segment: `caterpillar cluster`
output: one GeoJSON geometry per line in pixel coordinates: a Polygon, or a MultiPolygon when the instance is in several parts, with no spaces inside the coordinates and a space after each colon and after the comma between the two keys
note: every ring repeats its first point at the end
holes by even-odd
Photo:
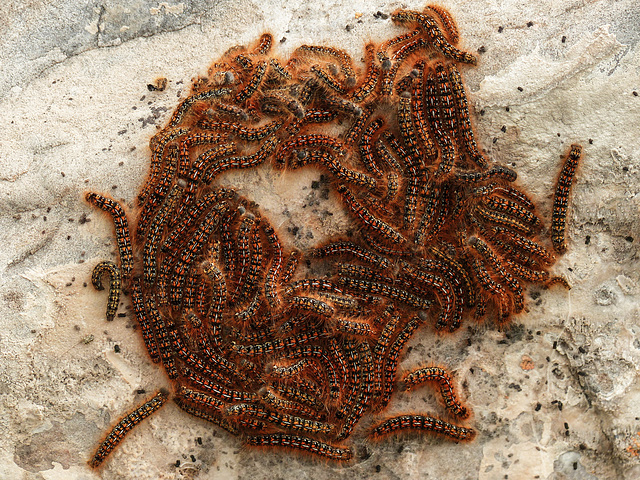
{"type": "MultiPolygon", "coordinates": [[[[542,222],[531,199],[515,183],[517,173],[484,157],[475,141],[460,66],[476,64],[474,56],[457,48],[459,33],[449,12],[433,5],[422,11],[397,10],[391,18],[407,31],[380,44],[367,44],[362,69],[341,49],[303,44],[285,61],[271,54],[272,36],[264,33],[253,47],[233,47],[192,85],[191,94],[179,104],[167,125],[150,140],[152,156],[149,176],[139,195],[137,219],[132,233],[120,205],[97,194],[87,194],[87,201],[113,214],[123,270],[122,283],[131,292],[132,304],[151,360],[161,364],[174,384],[174,401],[186,412],[215,424],[254,446],[288,448],[343,462],[354,455],[347,441],[363,417],[382,413],[397,390],[397,367],[407,343],[417,330],[455,332],[467,318],[504,324],[525,308],[524,288],[531,283],[547,283],[555,257],[541,244],[542,222]],[[224,186],[220,175],[229,170],[252,169],[264,164],[284,171],[312,167],[332,178],[332,194],[341,201],[356,228],[354,232],[307,251],[286,248],[275,228],[254,204],[224,186]],[[330,273],[325,276],[308,276],[305,264],[330,273]]],[[[410,382],[436,381],[449,420],[423,415],[404,415],[381,419],[358,433],[375,438],[405,430],[431,431],[454,440],[470,440],[476,432],[460,423],[470,414],[457,397],[447,372],[436,367],[416,372],[410,382]]],[[[97,466],[115,445],[113,434],[91,462],[97,466]]],[[[119,270],[101,264],[97,280],[106,267],[119,290],[119,270]]],[[[108,316],[114,316],[112,296],[108,316]]]]}

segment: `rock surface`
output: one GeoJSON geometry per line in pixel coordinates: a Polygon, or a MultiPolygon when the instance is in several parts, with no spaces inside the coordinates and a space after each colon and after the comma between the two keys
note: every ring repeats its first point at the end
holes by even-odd
{"type": "MultiPolygon", "coordinates": [[[[359,445],[359,459],[350,467],[337,467],[280,452],[262,452],[243,448],[239,441],[169,404],[130,434],[99,472],[85,465],[101,438],[116,420],[168,382],[148,358],[130,310],[110,324],[103,319],[106,296],[88,286],[93,264],[115,255],[109,220],[82,202],[84,191],[106,192],[130,206],[147,172],[149,137],[164,124],[194,77],[229,47],[254,41],[265,29],[275,34],[277,51],[286,57],[300,43],[335,44],[360,59],[366,41],[385,39],[395,31],[388,14],[398,7],[422,9],[421,2],[290,1],[285,8],[274,1],[95,2],[5,2],[0,9],[0,200],[0,429],[0,478],[53,479],[360,478],[519,479],[640,479],[640,383],[640,272],[638,254],[640,239],[640,7],[635,0],[507,2],[445,2],[459,24],[463,48],[480,56],[480,66],[462,71],[475,109],[476,135],[489,157],[516,169],[521,183],[536,199],[545,218],[549,218],[552,191],[562,155],[574,141],[584,146],[584,160],[578,174],[569,217],[569,252],[555,265],[555,273],[568,279],[573,289],[529,290],[529,312],[517,317],[505,332],[479,325],[442,337],[424,329],[413,340],[404,367],[437,362],[454,369],[479,434],[473,443],[458,445],[431,437],[396,438],[374,445],[359,445]],[[166,91],[151,91],[146,87],[160,76],[169,79],[166,91]]],[[[308,246],[335,232],[341,220],[325,221],[323,194],[311,187],[321,174],[308,170],[284,179],[265,172],[229,175],[229,183],[260,204],[276,226],[290,233],[287,243],[308,246]]],[[[397,396],[397,411],[438,411],[437,399],[425,388],[410,396],[397,396]]]]}

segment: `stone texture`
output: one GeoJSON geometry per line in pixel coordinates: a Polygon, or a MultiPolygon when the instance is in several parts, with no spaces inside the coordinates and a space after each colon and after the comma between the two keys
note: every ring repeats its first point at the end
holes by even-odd
{"type": "MultiPolygon", "coordinates": [[[[0,425],[0,478],[75,479],[335,478],[546,479],[640,479],[639,453],[640,279],[638,260],[640,197],[640,95],[640,8],[635,0],[471,2],[451,0],[445,3],[457,20],[466,50],[481,51],[479,67],[463,71],[475,110],[478,142],[496,162],[512,164],[548,219],[559,160],[572,142],[583,143],[585,154],[574,192],[569,220],[569,251],[554,268],[574,286],[570,291],[531,289],[528,313],[517,317],[506,332],[474,325],[452,336],[437,336],[425,329],[414,338],[403,366],[438,362],[455,370],[480,435],[473,443],[457,445],[429,437],[396,438],[376,445],[359,444],[359,460],[347,468],[243,448],[237,440],[169,405],[132,432],[99,473],[85,465],[100,439],[114,421],[168,382],[149,361],[131,315],[108,324],[104,319],[105,296],[87,286],[93,264],[115,254],[109,220],[82,202],[84,190],[106,192],[130,206],[147,170],[149,137],[164,124],[192,79],[230,46],[252,42],[264,29],[272,32],[284,57],[301,43],[334,44],[361,58],[365,41],[384,39],[395,29],[386,15],[402,4],[398,2],[291,1],[285,6],[268,1],[174,2],[6,1],[0,8],[0,228],[0,425]],[[150,92],[146,86],[161,75],[170,81],[165,92],[150,92]]],[[[309,169],[284,178],[264,170],[227,176],[246,195],[257,200],[290,244],[307,246],[344,228],[346,216],[325,214],[334,205],[312,184],[321,175],[309,169]]],[[[410,397],[398,395],[393,411],[439,411],[436,398],[425,388],[410,397]]],[[[406,6],[421,9],[424,4],[411,0],[406,6]]]]}

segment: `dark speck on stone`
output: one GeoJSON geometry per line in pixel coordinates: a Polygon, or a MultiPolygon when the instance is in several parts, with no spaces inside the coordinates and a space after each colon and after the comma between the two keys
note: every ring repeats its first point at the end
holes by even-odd
{"type": "Polygon", "coordinates": [[[534,23],[531,21],[530,20],[527,24],[527,27],[532,27],[534,23]]]}

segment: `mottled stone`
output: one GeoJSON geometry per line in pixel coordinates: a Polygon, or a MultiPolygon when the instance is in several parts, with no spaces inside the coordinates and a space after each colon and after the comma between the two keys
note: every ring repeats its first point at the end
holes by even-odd
{"type": "MultiPolygon", "coordinates": [[[[638,423],[640,348],[638,281],[638,240],[640,236],[640,152],[637,66],[640,62],[640,9],[634,0],[586,3],[576,0],[483,5],[453,0],[446,4],[458,22],[463,48],[474,53],[484,46],[480,66],[463,70],[473,106],[478,142],[496,162],[514,166],[526,191],[533,192],[543,218],[549,218],[552,190],[562,156],[573,141],[583,144],[585,155],[573,191],[568,220],[568,252],[554,268],[571,283],[573,289],[530,290],[529,310],[504,331],[480,325],[446,337],[423,330],[412,341],[402,368],[438,362],[454,370],[479,436],[472,443],[459,445],[429,437],[407,436],[359,448],[356,462],[347,468],[243,448],[237,439],[168,405],[129,435],[102,470],[103,478],[217,478],[480,478],[603,479],[638,478],[638,423]]],[[[365,41],[386,38],[395,30],[387,15],[400,4],[325,2],[157,2],[6,2],[1,8],[0,49],[3,67],[0,73],[0,222],[1,237],[0,336],[0,478],[94,478],[86,463],[100,439],[117,419],[167,383],[163,374],[149,361],[131,315],[108,324],[103,318],[106,297],[86,286],[93,265],[116,252],[108,219],[83,204],[86,189],[110,193],[130,207],[148,169],[148,139],[167,121],[190,81],[232,45],[250,43],[268,28],[280,42],[276,47],[285,57],[301,43],[331,44],[347,49],[356,60],[363,56],[365,41]],[[161,76],[169,79],[165,91],[150,91],[146,86],[161,76]]],[[[339,211],[332,216],[320,173],[309,170],[282,176],[266,170],[228,175],[225,180],[258,203],[274,224],[288,233],[287,244],[312,245],[344,229],[347,218],[339,211]]],[[[440,411],[436,398],[426,388],[412,397],[399,395],[394,409],[440,411]]],[[[411,0],[406,6],[420,10],[425,4],[411,0]]]]}

